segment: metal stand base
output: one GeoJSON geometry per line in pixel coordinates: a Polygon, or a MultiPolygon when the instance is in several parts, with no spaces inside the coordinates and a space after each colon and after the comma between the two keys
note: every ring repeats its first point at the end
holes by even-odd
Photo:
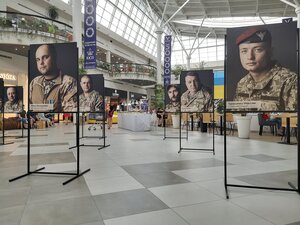
{"type": "Polygon", "coordinates": [[[90,171],[91,170],[90,168],[82,172],[77,174],[78,173],[72,173],[56,172],[40,172],[40,171],[45,169],[45,167],[43,167],[36,170],[32,171],[31,171],[27,173],[11,179],[10,178],[9,182],[12,182],[21,178],[28,176],[32,174],[43,174],[60,175],[73,175],[75,176],[61,184],[65,185],[78,178],[84,174],[90,171]]]}
{"type": "Polygon", "coordinates": [[[204,149],[190,148],[179,148],[181,149],[177,152],[180,153],[182,151],[204,151],[213,152],[214,156],[215,154],[215,153],[214,149],[204,149]]]}
{"type": "Polygon", "coordinates": [[[78,174],[72,178],[62,183],[64,185],[65,185],[78,178],[91,170],[90,168],[78,174]]]}

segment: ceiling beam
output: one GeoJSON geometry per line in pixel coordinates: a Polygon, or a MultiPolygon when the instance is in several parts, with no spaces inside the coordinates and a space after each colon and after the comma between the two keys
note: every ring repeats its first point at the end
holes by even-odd
{"type": "Polygon", "coordinates": [[[297,7],[297,5],[292,3],[287,0],[280,0],[280,1],[289,5],[295,8],[297,7]]]}
{"type": "MultiPolygon", "coordinates": [[[[162,14],[162,18],[163,18],[164,18],[167,7],[168,3],[169,0],[167,0],[165,4],[164,9],[162,14]]],[[[163,19],[162,19],[160,24],[161,27],[163,24],[163,19]]]]}
{"type": "Polygon", "coordinates": [[[168,19],[163,25],[165,26],[180,10],[191,0],[186,0],[186,1],[173,15],[169,18],[168,19]]]}

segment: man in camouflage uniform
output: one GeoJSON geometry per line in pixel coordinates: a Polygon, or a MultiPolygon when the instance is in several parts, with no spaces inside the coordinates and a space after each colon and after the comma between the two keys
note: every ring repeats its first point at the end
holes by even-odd
{"type": "Polygon", "coordinates": [[[23,109],[23,105],[22,100],[19,99],[18,96],[16,87],[8,87],[7,90],[7,100],[4,105],[4,112],[13,112],[17,113],[22,111],[23,109]]]}
{"type": "Polygon", "coordinates": [[[165,107],[165,112],[179,112],[180,110],[179,93],[179,89],[178,85],[172,84],[171,84],[167,86],[167,93],[170,101],[165,107]]]}
{"type": "Polygon", "coordinates": [[[91,77],[87,75],[83,75],[81,78],[80,85],[82,89],[83,93],[81,95],[80,93],[79,99],[80,111],[83,112],[96,112],[103,111],[103,98],[97,91],[93,90],[92,86],[92,82],[91,77]]]}
{"type": "Polygon", "coordinates": [[[201,83],[198,78],[198,74],[195,72],[188,72],[185,77],[185,83],[188,90],[184,93],[182,94],[181,99],[181,112],[212,112],[213,110],[213,100],[211,95],[207,89],[201,83]]]}
{"type": "Polygon", "coordinates": [[[271,60],[272,51],[271,42],[272,37],[269,31],[263,28],[249,28],[236,38],[236,43],[239,47],[241,64],[249,73],[238,82],[234,101],[258,101],[259,103],[258,110],[267,111],[288,111],[297,109],[297,74],[271,60]]]}
{"type": "Polygon", "coordinates": [[[53,112],[73,112],[77,111],[77,100],[76,96],[77,92],[77,81],[72,77],[68,75],[64,75],[57,67],[56,61],[57,57],[56,55],[56,51],[53,45],[49,45],[45,44],[38,47],[36,51],[36,58],[37,68],[42,75],[36,77],[31,81],[29,91],[29,104],[53,104],[53,112]]]}

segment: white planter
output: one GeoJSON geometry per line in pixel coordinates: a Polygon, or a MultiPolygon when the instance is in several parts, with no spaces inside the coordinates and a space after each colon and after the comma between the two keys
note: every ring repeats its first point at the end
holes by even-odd
{"type": "Polygon", "coordinates": [[[253,117],[249,116],[237,116],[236,118],[238,130],[238,136],[239,138],[243,138],[245,139],[249,138],[250,134],[250,132],[251,118],[253,117]]]}
{"type": "Polygon", "coordinates": [[[172,116],[172,120],[173,128],[179,128],[180,126],[180,115],[170,115],[172,116]]]}

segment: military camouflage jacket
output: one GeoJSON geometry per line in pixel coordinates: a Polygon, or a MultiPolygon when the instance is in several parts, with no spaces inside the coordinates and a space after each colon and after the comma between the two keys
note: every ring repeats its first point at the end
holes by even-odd
{"type": "Polygon", "coordinates": [[[171,103],[167,104],[165,107],[165,111],[168,112],[179,112],[180,110],[180,102],[177,102],[176,105],[174,105],[171,103]]]}
{"type": "Polygon", "coordinates": [[[269,72],[267,77],[261,81],[255,82],[251,75],[249,73],[243,78],[238,82],[234,101],[261,101],[262,103],[260,110],[270,111],[277,110],[282,111],[297,110],[297,74],[293,72],[286,68],[282,67],[278,65],[274,65],[274,66],[269,72]]]}
{"type": "Polygon", "coordinates": [[[60,74],[54,79],[48,82],[43,75],[38,76],[31,81],[29,89],[29,104],[49,104],[53,103],[53,112],[72,112],[77,111],[77,96],[76,98],[77,90],[77,81],[72,77],[68,75],[63,75],[60,71],[60,74]]]}
{"type": "Polygon", "coordinates": [[[88,97],[85,97],[83,93],[79,96],[80,111],[83,112],[96,112],[103,111],[103,100],[102,96],[97,92],[98,91],[92,90],[88,97]]]}
{"type": "Polygon", "coordinates": [[[4,105],[4,112],[13,112],[17,113],[22,111],[23,110],[22,107],[22,101],[20,100],[16,101],[18,102],[13,102],[13,103],[9,101],[6,101],[4,105]]]}
{"type": "Polygon", "coordinates": [[[212,112],[213,110],[213,101],[212,97],[209,92],[202,88],[193,96],[189,96],[189,91],[187,91],[181,95],[181,112],[212,112]]]}

